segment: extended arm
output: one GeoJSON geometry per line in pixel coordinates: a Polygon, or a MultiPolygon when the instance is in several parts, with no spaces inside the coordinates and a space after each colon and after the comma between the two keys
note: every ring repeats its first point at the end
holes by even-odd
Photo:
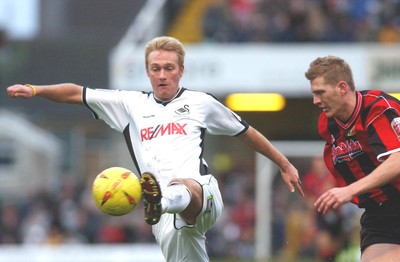
{"type": "Polygon", "coordinates": [[[35,96],[35,89],[36,91],[36,95],[40,96],[52,101],[62,103],[83,104],[82,97],[82,86],[70,83],[61,83],[63,84],[45,85],[32,85],[32,86],[16,84],[9,87],[7,89],[8,94],[13,98],[29,98],[35,96]]]}
{"type": "Polygon", "coordinates": [[[367,176],[345,187],[334,188],[326,192],[319,197],[315,203],[315,206],[319,212],[326,213],[330,210],[337,208],[343,204],[351,201],[354,196],[358,196],[371,190],[372,189],[377,188],[388,183],[400,175],[400,151],[392,154],[379,166],[372,172],[367,176]]]}
{"type": "Polygon", "coordinates": [[[296,188],[301,196],[305,196],[301,187],[301,182],[298,173],[297,169],[291,164],[287,158],[272,145],[268,139],[255,129],[250,126],[248,130],[243,134],[237,137],[244,143],[254,150],[260,153],[275,163],[280,169],[282,178],[289,188],[292,193],[295,189],[296,188]]]}

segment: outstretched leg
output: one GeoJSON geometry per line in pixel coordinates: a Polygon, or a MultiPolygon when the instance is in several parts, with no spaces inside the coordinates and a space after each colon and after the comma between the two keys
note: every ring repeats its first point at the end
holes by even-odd
{"type": "Polygon", "coordinates": [[[162,214],[165,213],[179,214],[189,224],[194,225],[202,206],[202,189],[199,183],[193,179],[183,178],[176,178],[172,179],[169,185],[161,193],[161,189],[154,175],[148,172],[144,172],[141,177],[140,182],[142,186],[142,191],[144,200],[145,212],[145,220],[148,224],[153,225],[158,223],[162,214]]]}

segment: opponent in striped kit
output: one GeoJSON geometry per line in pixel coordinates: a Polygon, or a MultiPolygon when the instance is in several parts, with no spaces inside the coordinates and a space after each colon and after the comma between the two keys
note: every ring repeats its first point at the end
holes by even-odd
{"type": "Polygon", "coordinates": [[[15,85],[8,88],[8,92],[11,97],[22,97],[27,98],[37,95],[58,102],[86,105],[96,118],[100,119],[124,135],[130,154],[141,176],[141,182],[145,207],[145,221],[153,226],[153,233],[167,261],[176,262],[210,261],[207,254],[205,233],[214,225],[223,209],[223,204],[217,181],[212,174],[203,156],[204,152],[204,139],[206,134],[236,137],[251,148],[272,160],[280,169],[282,178],[292,192],[296,189],[304,196],[297,169],[260,133],[209,94],[189,90],[178,85],[184,72],[184,58],[185,52],[183,46],[177,39],[169,37],[157,37],[147,43],[145,50],[146,71],[152,87],[152,92],[105,90],[88,88],[73,84],[39,85],[15,85]]]}
{"type": "Polygon", "coordinates": [[[338,187],[332,189],[321,195],[314,204],[319,211],[325,213],[350,201],[366,210],[361,219],[361,241],[362,261],[395,261],[400,255],[400,102],[393,97],[379,90],[356,91],[351,68],[342,58],[330,56],[314,59],[306,73],[306,78],[310,81],[314,104],[322,109],[318,124],[318,130],[321,137],[325,140],[324,157],[326,165],[335,179],[338,187]]]}

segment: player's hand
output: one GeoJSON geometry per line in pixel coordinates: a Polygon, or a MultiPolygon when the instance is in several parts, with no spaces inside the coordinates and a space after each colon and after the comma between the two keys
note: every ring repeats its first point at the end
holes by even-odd
{"type": "Polygon", "coordinates": [[[8,95],[13,98],[29,98],[35,95],[34,90],[32,87],[24,85],[17,84],[8,87],[7,90],[8,95]]]}
{"type": "Polygon", "coordinates": [[[290,166],[284,170],[281,170],[281,175],[284,181],[287,185],[288,186],[290,191],[293,192],[296,190],[297,190],[301,197],[304,197],[304,193],[302,188],[302,184],[297,170],[294,166],[290,164],[290,166]]]}
{"type": "Polygon", "coordinates": [[[330,211],[330,210],[339,208],[342,205],[346,203],[351,201],[353,197],[352,192],[346,187],[339,187],[341,188],[336,187],[329,190],[323,194],[318,198],[314,204],[314,205],[318,212],[325,214],[330,211]]]}

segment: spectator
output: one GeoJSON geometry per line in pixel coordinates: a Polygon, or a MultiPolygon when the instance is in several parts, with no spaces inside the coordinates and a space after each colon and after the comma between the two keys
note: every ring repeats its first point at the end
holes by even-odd
{"type": "Polygon", "coordinates": [[[315,157],[311,159],[310,170],[304,175],[303,183],[305,190],[306,201],[312,213],[312,218],[316,227],[315,229],[314,238],[316,250],[316,257],[325,261],[333,260],[339,250],[341,240],[341,231],[343,219],[342,218],[341,209],[333,211],[327,214],[323,214],[315,211],[313,204],[319,196],[330,188],[334,187],[335,183],[332,175],[330,175],[322,157],[315,157]]]}
{"type": "Polygon", "coordinates": [[[400,7],[399,1],[355,0],[346,0],[338,1],[328,0],[318,1],[288,0],[284,1],[278,0],[257,1],[253,0],[215,0],[215,5],[211,6],[204,19],[205,40],[209,41],[226,42],[252,42],[256,41],[275,42],[369,42],[393,42],[398,41],[400,28],[398,15],[400,7]],[[215,18],[223,19],[223,23],[215,18]]]}

